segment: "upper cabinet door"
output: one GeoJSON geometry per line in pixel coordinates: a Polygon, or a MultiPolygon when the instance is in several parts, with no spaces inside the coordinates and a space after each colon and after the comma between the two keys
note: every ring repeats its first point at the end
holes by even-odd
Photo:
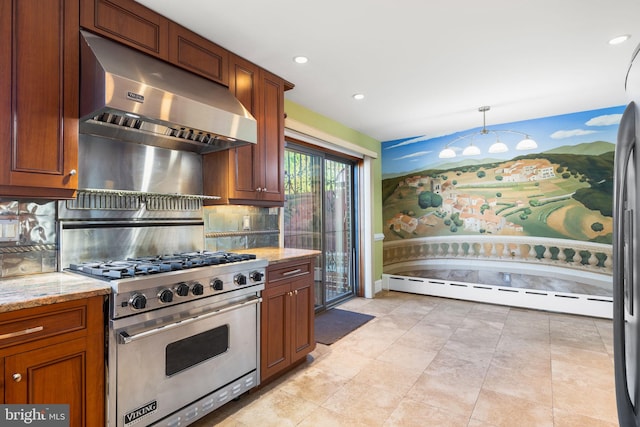
{"type": "MultiPolygon", "coordinates": [[[[258,145],[247,145],[230,150],[230,168],[231,172],[227,178],[229,187],[229,198],[251,200],[256,198],[256,190],[260,185],[260,175],[261,171],[260,160],[260,132],[258,129],[258,145]]],[[[236,97],[252,115],[257,116],[259,97],[259,68],[248,61],[233,55],[230,64],[231,69],[229,87],[231,91],[236,97]]]]}
{"type": "Polygon", "coordinates": [[[259,110],[259,134],[261,149],[261,178],[262,186],[260,192],[261,200],[280,204],[284,204],[284,90],[284,80],[264,70],[260,70],[260,80],[261,84],[259,110]]]}
{"type": "Polygon", "coordinates": [[[44,2],[35,2],[15,0],[0,0],[0,114],[3,119],[0,125],[0,148],[3,154],[0,158],[0,195],[57,198],[71,197],[77,185],[78,92],[79,88],[79,41],[78,2],[71,0],[52,0],[44,2]]]}
{"type": "Polygon", "coordinates": [[[171,22],[169,26],[169,58],[170,62],[199,75],[222,84],[228,87],[229,81],[228,74],[229,52],[223,48],[196,34],[175,23],[171,22]]]}
{"type": "Polygon", "coordinates": [[[132,47],[143,52],[168,61],[169,53],[168,35],[169,31],[169,20],[132,0],[81,0],[81,26],[85,28],[132,47]]]}
{"type": "Polygon", "coordinates": [[[225,151],[208,154],[203,158],[205,194],[217,196],[221,198],[207,203],[214,204],[237,204],[263,206],[283,206],[284,202],[284,91],[293,87],[290,83],[242,58],[232,54],[229,61],[229,89],[252,114],[256,118],[258,127],[258,142],[254,145],[248,145],[225,151]]]}

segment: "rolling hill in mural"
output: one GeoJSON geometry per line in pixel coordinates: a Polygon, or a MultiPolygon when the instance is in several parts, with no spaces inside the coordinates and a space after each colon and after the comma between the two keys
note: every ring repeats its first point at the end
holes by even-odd
{"type": "Polygon", "coordinates": [[[613,108],[533,120],[511,124],[518,129],[525,128],[538,142],[538,152],[512,152],[485,158],[459,156],[452,159],[440,159],[437,154],[442,147],[444,138],[425,139],[415,138],[403,141],[383,142],[383,212],[385,241],[423,237],[467,234],[536,236],[611,244],[612,238],[612,208],[614,145],[621,106],[613,108]],[[420,159],[421,167],[411,160],[420,159]]]}

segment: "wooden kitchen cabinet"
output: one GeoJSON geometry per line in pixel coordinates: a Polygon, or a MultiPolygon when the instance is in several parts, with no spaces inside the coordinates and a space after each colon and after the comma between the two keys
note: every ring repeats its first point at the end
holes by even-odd
{"type": "Polygon", "coordinates": [[[84,28],[153,56],[165,60],[169,60],[169,20],[164,17],[132,0],[81,0],[80,17],[80,25],[84,28]]]}
{"type": "Polygon", "coordinates": [[[227,86],[229,83],[228,74],[229,52],[221,47],[173,22],[169,23],[169,61],[174,64],[199,75],[227,86]]]}
{"type": "Polygon", "coordinates": [[[261,185],[258,195],[258,199],[280,206],[284,206],[284,120],[285,116],[284,107],[284,94],[287,83],[283,80],[265,70],[260,69],[260,89],[258,121],[258,138],[259,164],[255,166],[258,173],[257,183],[261,185]]]}
{"type": "Polygon", "coordinates": [[[43,2],[12,0],[0,0],[0,95],[0,115],[3,119],[0,127],[0,196],[63,198],[73,197],[77,184],[78,111],[79,83],[79,23],[78,0],[54,0],[43,2]]]}
{"type": "Polygon", "coordinates": [[[105,425],[105,394],[103,296],[89,298],[4,313],[0,314],[0,379],[0,402],[10,404],[69,404],[70,426],[75,427],[105,425]]]}
{"type": "Polygon", "coordinates": [[[229,52],[225,49],[132,0],[81,0],[81,27],[168,62],[226,86],[228,85],[228,60],[229,52]]]}
{"type": "Polygon", "coordinates": [[[265,206],[284,206],[284,90],[292,89],[293,85],[234,54],[230,55],[229,88],[245,107],[256,118],[258,126],[258,143],[229,150],[207,154],[203,161],[205,194],[219,196],[221,199],[208,201],[213,204],[241,204],[265,206]]]}
{"type": "Polygon", "coordinates": [[[275,264],[267,268],[267,280],[262,296],[263,300],[261,308],[261,383],[271,380],[303,360],[315,348],[314,325],[314,288],[313,275],[314,259],[307,259],[275,264]]]}

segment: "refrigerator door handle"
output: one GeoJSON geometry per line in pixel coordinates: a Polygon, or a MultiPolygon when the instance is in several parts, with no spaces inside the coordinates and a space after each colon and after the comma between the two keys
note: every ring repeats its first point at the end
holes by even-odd
{"type": "MultiPolygon", "coordinates": [[[[636,179],[635,161],[636,137],[636,105],[632,101],[625,110],[620,124],[615,155],[614,178],[614,198],[613,269],[613,284],[614,350],[616,393],[619,421],[621,426],[636,426],[634,401],[632,402],[628,379],[627,364],[626,322],[625,297],[633,298],[632,287],[636,285],[633,270],[625,271],[633,267],[635,238],[634,215],[638,214],[634,196],[628,206],[626,198],[629,190],[627,180],[631,178],[636,179]],[[635,170],[629,171],[630,162],[635,162],[630,165],[635,170]]],[[[629,298],[630,314],[634,312],[634,300],[629,298]]]]}

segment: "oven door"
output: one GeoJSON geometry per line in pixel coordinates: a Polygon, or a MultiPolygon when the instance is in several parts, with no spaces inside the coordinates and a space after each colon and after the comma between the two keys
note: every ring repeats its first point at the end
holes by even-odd
{"type": "MultiPolygon", "coordinates": [[[[207,300],[199,300],[200,308],[192,308],[187,312],[173,313],[179,306],[170,307],[153,319],[147,312],[141,318],[142,322],[133,325],[131,318],[112,322],[113,327],[110,332],[110,344],[116,348],[109,356],[115,358],[115,414],[117,426],[148,425],[167,416],[189,404],[253,371],[257,382],[258,354],[258,303],[262,300],[255,295],[238,301],[227,301],[222,304],[203,305],[207,300]]],[[[109,367],[111,380],[114,366],[112,360],[109,367]]],[[[110,405],[114,403],[110,395],[110,405]]]]}

